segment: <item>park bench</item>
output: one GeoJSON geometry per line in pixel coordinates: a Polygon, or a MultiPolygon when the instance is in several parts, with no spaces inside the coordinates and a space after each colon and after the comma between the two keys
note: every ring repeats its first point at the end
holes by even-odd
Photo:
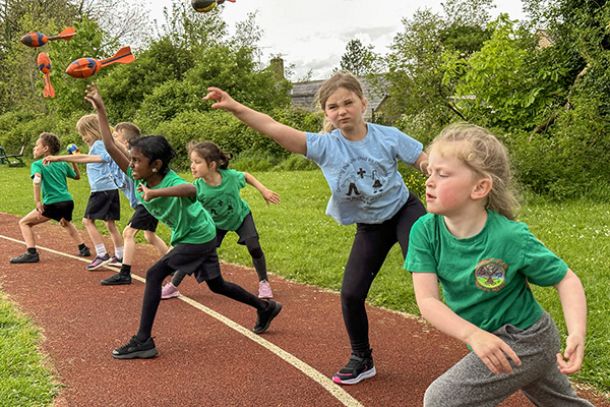
{"type": "Polygon", "coordinates": [[[18,154],[7,154],[5,149],[0,145],[0,164],[5,164],[11,167],[21,167],[26,166],[22,159],[26,145],[22,145],[18,154]]]}

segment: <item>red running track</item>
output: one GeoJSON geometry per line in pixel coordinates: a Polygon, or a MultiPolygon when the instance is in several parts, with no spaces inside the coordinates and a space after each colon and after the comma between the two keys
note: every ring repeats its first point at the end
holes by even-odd
{"type": "MultiPolygon", "coordinates": [[[[85,270],[86,262],[73,256],[75,249],[67,234],[58,225],[44,224],[34,228],[38,245],[58,252],[41,251],[41,263],[27,265],[11,265],[8,260],[24,250],[20,234],[16,217],[0,213],[0,283],[4,292],[43,329],[45,339],[41,350],[48,355],[59,381],[63,384],[56,406],[353,406],[421,406],[425,388],[438,376],[466,353],[464,345],[440,333],[412,316],[368,306],[372,344],[378,375],[355,386],[336,386],[328,378],[348,360],[349,346],[340,311],[339,297],[336,293],[287,281],[275,276],[270,277],[276,299],[285,306],[266,334],[258,336],[249,333],[256,317],[253,309],[210,292],[205,284],[198,285],[188,276],[179,289],[197,308],[179,299],[162,301],[153,331],[160,356],[147,360],[116,360],[111,357],[111,350],[129,339],[137,330],[144,284],[138,280],[128,286],[101,287],[99,280],[110,275],[112,270],[89,272],[85,270]],[[230,327],[209,314],[215,312],[229,320],[230,327]]],[[[256,273],[250,269],[224,264],[221,269],[226,280],[233,281],[252,291],[257,288],[256,273]]],[[[139,246],[133,274],[144,277],[146,268],[156,260],[156,252],[150,246],[139,246]]],[[[532,406],[522,394],[516,394],[500,405],[504,407],[532,406]]],[[[589,391],[579,391],[599,407],[610,407],[610,401],[589,391]]]]}

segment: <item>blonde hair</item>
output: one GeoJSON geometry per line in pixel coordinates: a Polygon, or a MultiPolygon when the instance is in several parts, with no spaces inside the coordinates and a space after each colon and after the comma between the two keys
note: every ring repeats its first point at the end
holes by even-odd
{"type": "MultiPolygon", "coordinates": [[[[328,99],[334,92],[340,88],[344,88],[352,92],[364,102],[366,98],[363,91],[362,86],[358,79],[352,74],[346,71],[339,71],[323,83],[316,93],[316,100],[324,112],[325,106],[328,99]]],[[[335,127],[325,118],[323,126],[323,132],[331,132],[335,127]]]]}
{"type": "Polygon", "coordinates": [[[95,140],[101,140],[102,138],[99,122],[98,118],[96,114],[89,114],[82,117],[77,121],[76,128],[81,137],[87,135],[91,136],[95,140]]]}
{"type": "Polygon", "coordinates": [[[434,149],[439,149],[443,152],[447,152],[460,160],[477,174],[491,178],[492,186],[487,198],[486,208],[502,214],[509,219],[514,220],[519,208],[519,204],[513,178],[508,151],[498,138],[484,128],[467,123],[455,123],[444,128],[428,147],[428,153],[434,149]],[[461,143],[460,147],[454,144],[461,143]]]}

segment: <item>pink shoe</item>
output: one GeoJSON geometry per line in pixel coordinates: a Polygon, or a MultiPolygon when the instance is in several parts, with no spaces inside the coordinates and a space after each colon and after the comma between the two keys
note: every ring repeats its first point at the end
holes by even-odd
{"type": "Polygon", "coordinates": [[[162,287],[161,299],[168,299],[177,297],[181,294],[180,293],[176,287],[170,282],[169,282],[162,287]]]}
{"type": "Polygon", "coordinates": [[[258,297],[262,299],[269,299],[273,298],[273,295],[271,287],[268,281],[267,280],[263,280],[259,282],[259,284],[258,297]]]}

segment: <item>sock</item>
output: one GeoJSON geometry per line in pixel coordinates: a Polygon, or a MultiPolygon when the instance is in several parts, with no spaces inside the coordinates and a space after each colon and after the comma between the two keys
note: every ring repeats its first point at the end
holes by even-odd
{"type": "Polygon", "coordinates": [[[123,257],[124,253],[124,247],[122,246],[115,248],[115,257],[119,259],[120,261],[123,257]]]}
{"type": "Polygon", "coordinates": [[[37,251],[35,247],[28,247],[27,250],[28,253],[33,254],[37,253],[37,251]]]}
{"type": "Polygon", "coordinates": [[[95,248],[97,255],[98,256],[102,257],[106,255],[107,253],[105,246],[102,242],[101,244],[97,244],[96,243],[95,248]]]}
{"type": "Polygon", "coordinates": [[[81,250],[82,250],[87,247],[85,244],[86,243],[82,243],[78,245],[78,249],[81,250]]]}
{"type": "Polygon", "coordinates": [[[123,275],[130,275],[131,269],[131,265],[122,264],[120,271],[120,274],[123,275]]]}

